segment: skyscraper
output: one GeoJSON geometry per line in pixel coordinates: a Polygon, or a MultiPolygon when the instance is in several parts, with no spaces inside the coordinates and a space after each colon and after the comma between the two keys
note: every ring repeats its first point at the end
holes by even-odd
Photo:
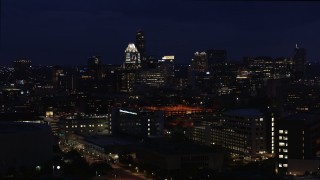
{"type": "Polygon", "coordinates": [[[297,43],[296,46],[294,50],[294,54],[293,58],[294,64],[294,77],[297,79],[299,79],[303,77],[305,72],[306,58],[306,49],[298,47],[297,43]]]}
{"type": "Polygon", "coordinates": [[[135,45],[136,44],[130,43],[129,44],[125,51],[125,61],[123,64],[123,69],[121,77],[121,91],[124,92],[132,92],[134,87],[134,85],[136,78],[136,73],[141,67],[141,63],[140,54],[137,49],[135,45]]]}
{"type": "Polygon", "coordinates": [[[102,64],[100,56],[93,56],[88,58],[88,72],[90,76],[97,80],[97,79],[101,79],[102,77],[102,64]]]}
{"type": "Polygon", "coordinates": [[[31,65],[31,61],[30,60],[20,59],[22,60],[17,60],[13,62],[14,72],[15,79],[16,79],[18,83],[25,83],[25,81],[27,81],[29,77],[30,69],[31,65]]]}
{"type": "Polygon", "coordinates": [[[204,52],[196,52],[194,55],[194,59],[192,59],[191,67],[192,71],[197,72],[204,72],[208,70],[208,63],[207,54],[204,52]]]}
{"type": "Polygon", "coordinates": [[[221,64],[225,63],[227,58],[227,54],[226,50],[218,50],[214,49],[210,49],[206,51],[209,66],[211,66],[217,64],[221,64]]]}
{"type": "Polygon", "coordinates": [[[147,60],[145,52],[145,40],[144,31],[142,30],[138,30],[136,34],[136,40],[135,44],[140,54],[142,67],[147,67],[147,60]]]}
{"type": "Polygon", "coordinates": [[[140,68],[141,66],[141,61],[140,54],[138,50],[135,45],[136,44],[131,43],[130,42],[125,51],[125,61],[123,65],[123,67],[127,70],[135,70],[140,68]]]}

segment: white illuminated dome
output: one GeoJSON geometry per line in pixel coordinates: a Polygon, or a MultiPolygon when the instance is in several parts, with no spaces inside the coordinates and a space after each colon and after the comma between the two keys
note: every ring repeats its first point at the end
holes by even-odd
{"type": "Polygon", "coordinates": [[[125,51],[126,53],[130,52],[128,53],[134,52],[138,52],[138,51],[134,43],[129,43],[128,46],[125,51]]]}

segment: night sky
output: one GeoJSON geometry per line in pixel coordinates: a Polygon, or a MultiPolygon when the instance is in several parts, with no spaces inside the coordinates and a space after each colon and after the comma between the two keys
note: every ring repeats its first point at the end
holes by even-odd
{"type": "Polygon", "coordinates": [[[11,65],[13,60],[24,58],[31,60],[34,65],[40,64],[45,65],[79,65],[86,64],[88,56],[101,55],[104,64],[114,63],[119,64],[124,61],[124,51],[129,42],[135,42],[135,34],[138,29],[143,29],[145,33],[147,54],[153,55],[160,59],[163,55],[175,55],[178,63],[190,63],[194,52],[212,48],[217,49],[226,49],[228,54],[228,60],[234,61],[239,60],[246,55],[268,55],[273,57],[284,56],[291,57],[296,43],[307,49],[309,61],[320,61],[320,2],[261,2],[257,1],[235,2],[164,0],[1,0],[1,46],[0,65],[11,65]]]}

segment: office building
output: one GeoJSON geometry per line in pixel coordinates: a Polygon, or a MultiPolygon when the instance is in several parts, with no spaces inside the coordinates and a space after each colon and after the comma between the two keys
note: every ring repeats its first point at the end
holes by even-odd
{"type": "Polygon", "coordinates": [[[15,79],[18,84],[24,84],[28,81],[30,74],[31,65],[31,61],[30,60],[22,59],[21,60],[17,60],[13,62],[14,71],[14,75],[15,79]]]}
{"type": "Polygon", "coordinates": [[[275,136],[275,155],[277,162],[276,169],[278,173],[288,175],[304,175],[306,171],[311,172],[317,172],[320,164],[319,162],[320,156],[320,128],[319,113],[298,113],[282,118],[276,123],[275,136]]]}
{"type": "Polygon", "coordinates": [[[74,133],[79,133],[90,134],[94,135],[95,134],[108,134],[106,135],[112,134],[112,129],[111,114],[96,115],[92,114],[77,114],[73,115],[68,115],[60,117],[58,122],[61,134],[66,135],[74,133]]]}
{"type": "Polygon", "coordinates": [[[115,134],[124,134],[131,135],[139,137],[159,137],[163,136],[164,126],[164,115],[163,111],[151,111],[135,109],[121,108],[116,108],[113,110],[112,119],[113,124],[114,122],[115,128],[115,134]]]}
{"type": "Polygon", "coordinates": [[[88,58],[88,75],[93,79],[98,80],[102,79],[103,75],[103,73],[101,58],[100,56],[93,56],[88,58]]]}
{"type": "Polygon", "coordinates": [[[208,71],[208,61],[206,52],[197,52],[195,53],[194,54],[194,58],[192,59],[191,66],[191,71],[194,72],[204,72],[208,71]]]}
{"type": "Polygon", "coordinates": [[[294,75],[295,79],[300,79],[304,77],[305,73],[306,64],[307,60],[306,53],[306,49],[298,47],[297,43],[296,46],[294,50],[294,54],[293,58],[294,64],[294,75]]]}
{"type": "Polygon", "coordinates": [[[123,68],[126,70],[135,70],[140,69],[141,65],[141,57],[139,52],[134,43],[129,43],[125,51],[125,62],[123,64],[123,68]]]}
{"type": "Polygon", "coordinates": [[[225,50],[210,49],[206,51],[205,51],[207,55],[208,63],[209,68],[212,69],[216,69],[213,67],[218,66],[224,64],[227,60],[227,51],[225,50]]]}
{"type": "Polygon", "coordinates": [[[136,34],[136,40],[135,44],[139,53],[140,53],[141,61],[141,65],[142,67],[146,67],[148,66],[147,62],[147,58],[145,52],[145,38],[144,31],[142,30],[138,30],[136,34]]]}

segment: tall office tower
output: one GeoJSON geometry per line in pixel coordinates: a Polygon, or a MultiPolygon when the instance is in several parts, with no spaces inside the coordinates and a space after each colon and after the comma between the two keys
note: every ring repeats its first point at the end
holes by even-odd
{"type": "Polygon", "coordinates": [[[276,168],[277,172],[281,174],[304,175],[307,171],[311,173],[313,172],[317,173],[319,169],[320,161],[319,159],[320,155],[320,130],[319,113],[298,113],[282,118],[277,122],[275,126],[274,141],[276,164],[276,168]]]}
{"type": "Polygon", "coordinates": [[[147,65],[147,58],[145,52],[145,40],[144,31],[142,30],[138,30],[136,34],[136,40],[135,44],[140,54],[142,67],[147,67],[148,63],[147,65]]]}
{"type": "Polygon", "coordinates": [[[208,60],[208,63],[209,67],[213,67],[215,65],[220,65],[225,63],[227,59],[227,54],[226,50],[218,50],[214,49],[210,49],[206,51],[207,56],[208,60]]]}
{"type": "Polygon", "coordinates": [[[298,47],[297,43],[296,46],[294,50],[294,54],[293,59],[294,63],[295,77],[297,79],[299,79],[303,77],[305,72],[306,58],[306,49],[298,47]]]}
{"type": "Polygon", "coordinates": [[[31,61],[29,60],[21,59],[23,60],[17,60],[13,62],[14,72],[15,79],[16,79],[18,83],[21,82],[22,84],[26,81],[27,81],[29,77],[29,73],[31,65],[31,61]]]}
{"type": "Polygon", "coordinates": [[[127,70],[136,70],[140,68],[141,67],[141,63],[140,54],[138,50],[135,45],[136,44],[130,43],[129,44],[125,51],[125,61],[123,65],[123,68],[127,70]]]}
{"type": "Polygon", "coordinates": [[[207,54],[204,52],[196,52],[194,55],[194,59],[192,59],[191,66],[191,70],[195,72],[206,72],[208,69],[208,63],[207,54]]]}
{"type": "Polygon", "coordinates": [[[88,75],[89,75],[93,78],[97,80],[100,79],[102,79],[103,74],[102,71],[102,66],[101,57],[99,56],[93,56],[88,58],[88,75]]]}

